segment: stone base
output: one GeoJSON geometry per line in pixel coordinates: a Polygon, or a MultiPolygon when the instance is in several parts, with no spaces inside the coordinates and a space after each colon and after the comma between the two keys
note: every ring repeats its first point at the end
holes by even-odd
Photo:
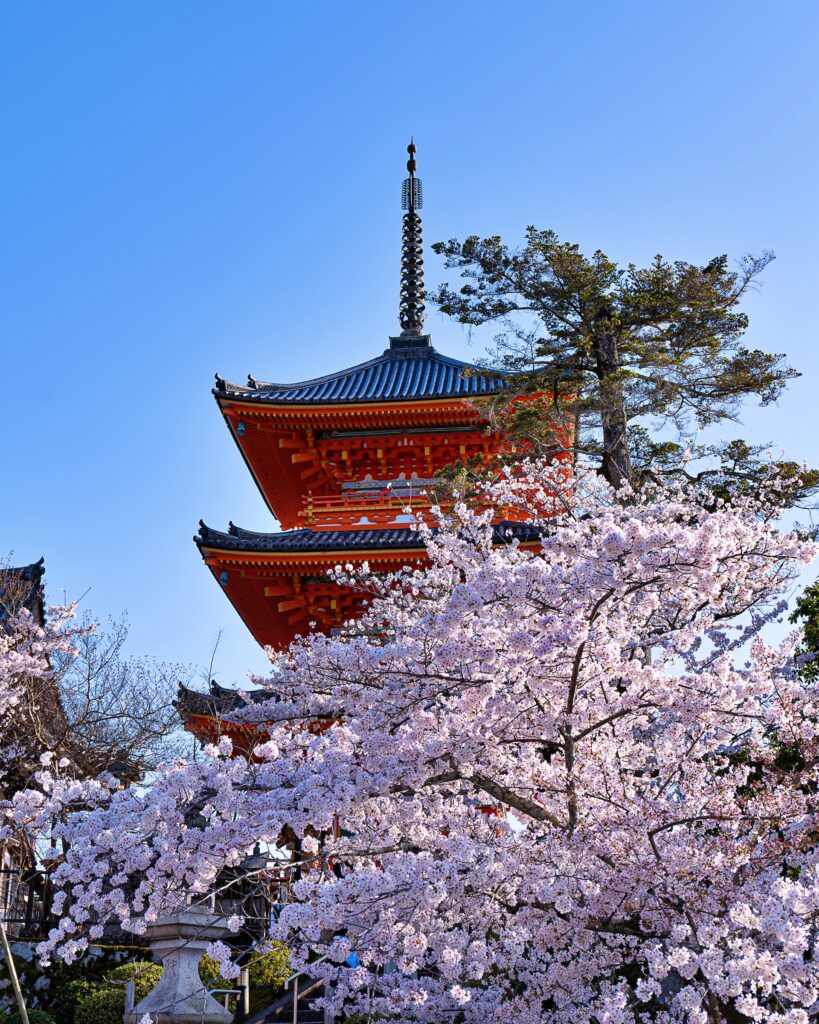
{"type": "Polygon", "coordinates": [[[208,993],[199,978],[198,965],[210,942],[223,938],[230,934],[225,917],[194,907],[188,907],[171,916],[161,919],[146,929],[154,958],[163,961],[163,975],[157,986],[130,1011],[124,1015],[124,1024],[139,1024],[144,1014],[150,1014],[152,1024],[231,1024],[234,1015],[208,993]]]}
{"type": "Polygon", "coordinates": [[[169,1013],[145,1010],[140,1012],[126,1013],[124,1017],[124,1024],[138,1024],[143,1019],[144,1013],[149,1013],[151,1024],[232,1024],[235,1015],[216,1004],[222,1015],[216,1016],[210,1011],[200,1012],[176,1011],[169,1013]]]}

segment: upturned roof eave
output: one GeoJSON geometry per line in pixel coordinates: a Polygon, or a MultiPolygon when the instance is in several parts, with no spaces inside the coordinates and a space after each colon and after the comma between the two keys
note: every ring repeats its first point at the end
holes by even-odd
{"type": "MultiPolygon", "coordinates": [[[[255,532],[232,526],[228,532],[216,530],[200,521],[200,533],[193,538],[200,551],[221,551],[238,555],[273,555],[326,554],[359,551],[424,550],[425,544],[418,531],[408,527],[379,528],[357,530],[315,531],[304,528],[278,533],[255,532]]],[[[542,530],[529,524],[504,520],[493,527],[495,541],[517,540],[525,544],[538,543],[542,537],[542,530]]]]}
{"type": "Polygon", "coordinates": [[[360,398],[350,401],[335,401],[291,400],[278,402],[254,395],[245,395],[238,393],[228,393],[213,387],[212,393],[220,407],[223,403],[238,404],[249,404],[284,410],[317,408],[340,409],[382,405],[416,407],[446,402],[463,403],[471,400],[492,397],[500,393],[500,389],[495,391],[472,394],[440,394],[417,397],[395,398],[387,397],[360,398]]]}
{"type": "Polygon", "coordinates": [[[216,389],[212,389],[212,393],[216,399],[218,408],[222,414],[229,433],[247,468],[267,508],[273,517],[278,521],[278,517],[252,464],[234,431],[230,428],[230,424],[219,400],[220,394],[216,389]]]}
{"type": "Polygon", "coordinates": [[[430,348],[421,352],[388,350],[373,359],[326,375],[290,384],[262,382],[252,379],[249,385],[236,384],[217,377],[218,383],[212,392],[219,402],[230,401],[281,407],[355,406],[379,403],[414,405],[424,401],[449,400],[462,401],[494,395],[504,390],[505,384],[502,377],[469,363],[442,355],[430,348]],[[414,366],[409,372],[393,373],[391,368],[410,361],[414,366]],[[311,395],[299,394],[319,389],[319,393],[311,395]],[[462,374],[464,370],[471,371],[467,377],[462,374]],[[375,372],[375,377],[368,376],[370,371],[375,372]]]}

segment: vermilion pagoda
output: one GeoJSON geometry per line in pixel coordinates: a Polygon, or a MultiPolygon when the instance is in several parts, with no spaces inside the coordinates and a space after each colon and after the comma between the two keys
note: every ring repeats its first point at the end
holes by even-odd
{"type": "MultiPolygon", "coordinates": [[[[296,384],[263,383],[251,378],[246,386],[227,383],[219,377],[213,393],[230,431],[269,508],[284,529],[279,533],[257,533],[231,525],[225,533],[202,524],[196,542],[208,567],[259,644],[281,648],[313,627],[329,632],[360,613],[362,596],[331,581],[326,573],[338,564],[368,562],[373,570],[390,571],[425,558],[424,546],[410,526],[413,515],[429,511],[431,493],[443,469],[457,460],[499,452],[504,444],[503,434],[491,429],[475,400],[502,390],[504,381],[473,366],[437,353],[423,329],[424,313],[420,182],[415,176],[414,145],[409,146],[408,177],[404,182],[400,332],[381,355],[351,368],[296,384]]],[[[524,523],[498,522],[498,536],[512,534],[534,543],[533,532],[524,523]]]]}

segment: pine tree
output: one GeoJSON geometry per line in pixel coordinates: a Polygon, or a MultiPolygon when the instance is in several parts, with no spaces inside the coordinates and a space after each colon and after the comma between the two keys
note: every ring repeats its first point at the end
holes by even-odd
{"type": "MultiPolygon", "coordinates": [[[[457,290],[445,283],[433,297],[441,311],[466,325],[498,324],[501,330],[493,363],[514,385],[494,409],[496,415],[517,408],[511,427],[530,436],[548,419],[571,420],[576,454],[597,457],[602,475],[614,486],[637,485],[645,472],[662,475],[680,473],[686,451],[712,460],[697,476],[707,476],[711,488],[728,478],[745,488],[765,470],[762,447],[735,441],[707,446],[691,446],[695,430],[735,418],[744,399],[756,397],[763,406],[776,401],[795,372],[781,355],[748,348],[742,343],[749,317],[738,306],[774,256],[770,252],[742,258],[734,270],[724,255],[703,266],[656,257],[647,268],[620,267],[599,250],[588,257],[574,244],[560,241],[554,232],[528,227],[524,247],[513,251],[499,237],[455,239],[432,246],[450,269],[458,269],[465,283],[457,290]],[[509,400],[522,392],[543,394],[546,407],[512,405],[509,400]]],[[[794,501],[819,482],[816,474],[803,475],[795,463],[780,463],[779,470],[794,480],[794,501]]]]}

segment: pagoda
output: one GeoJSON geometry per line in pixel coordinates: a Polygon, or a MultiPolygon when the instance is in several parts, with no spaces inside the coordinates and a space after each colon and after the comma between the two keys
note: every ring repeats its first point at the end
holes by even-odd
{"type": "MultiPolygon", "coordinates": [[[[389,339],[389,347],[375,358],[343,370],[294,384],[265,383],[249,377],[247,385],[231,384],[217,375],[213,396],[267,506],[282,527],[281,532],[261,533],[230,525],[226,532],[201,524],[196,542],[207,567],[259,644],[283,650],[299,633],[338,630],[363,611],[363,595],[332,580],[328,574],[338,564],[361,566],[365,561],[375,572],[390,572],[426,559],[425,547],[412,523],[416,516],[429,517],[434,498],[441,502],[440,477],[448,465],[478,456],[490,458],[504,449],[504,435],[490,425],[479,400],[498,393],[505,385],[499,376],[436,352],[424,327],[423,260],[421,226],[422,186],[416,175],[415,145],[411,143],[402,193],[403,218],[399,334],[389,339]]],[[[524,543],[538,543],[533,528],[502,514],[494,527],[499,541],[515,535],[524,543]]]]}

